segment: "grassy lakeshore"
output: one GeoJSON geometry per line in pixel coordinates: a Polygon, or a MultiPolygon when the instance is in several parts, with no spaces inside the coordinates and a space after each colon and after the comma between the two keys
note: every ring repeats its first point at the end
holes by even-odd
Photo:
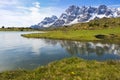
{"type": "Polygon", "coordinates": [[[120,40],[120,27],[114,27],[116,28],[111,28],[96,30],[78,30],[74,31],[74,30],[63,31],[59,30],[55,31],[49,31],[45,33],[41,33],[43,34],[40,33],[26,34],[21,35],[28,38],[42,38],[57,39],[62,39],[63,41],[63,39],[67,40],[71,40],[86,41],[96,41],[100,40],[98,41],[103,40],[109,42],[119,42],[120,40]],[[99,35],[101,36],[102,34],[102,37],[99,37],[99,35]],[[96,37],[97,35],[98,37],[96,37]]]}
{"type": "Polygon", "coordinates": [[[103,62],[93,61],[89,61],[77,58],[73,57],[75,58],[69,58],[58,61],[53,62],[45,66],[42,66],[34,70],[29,71],[25,70],[22,70],[12,71],[0,73],[0,80],[120,80],[120,61],[107,61],[103,62]]]}

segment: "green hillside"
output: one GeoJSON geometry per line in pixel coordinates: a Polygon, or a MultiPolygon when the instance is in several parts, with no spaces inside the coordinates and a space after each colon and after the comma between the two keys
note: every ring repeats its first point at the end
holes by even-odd
{"type": "Polygon", "coordinates": [[[82,30],[80,29],[84,30],[82,29],[87,30],[101,29],[112,28],[116,27],[120,27],[120,18],[103,18],[101,19],[97,19],[89,21],[91,22],[83,23],[73,24],[73,25],[61,27],[56,27],[58,28],[52,27],[48,28],[48,30],[65,30],[63,29],[72,30],[82,30]]]}
{"type": "Polygon", "coordinates": [[[73,40],[84,41],[102,41],[117,43],[115,42],[120,43],[119,40],[120,42],[120,18],[102,18],[104,19],[99,19],[91,21],[87,23],[83,23],[75,24],[70,26],[66,26],[57,28],[49,28],[49,31],[46,31],[46,33],[42,33],[41,35],[41,33],[27,34],[23,35],[25,34],[21,35],[28,38],[42,38],[57,39],[73,40]]]}

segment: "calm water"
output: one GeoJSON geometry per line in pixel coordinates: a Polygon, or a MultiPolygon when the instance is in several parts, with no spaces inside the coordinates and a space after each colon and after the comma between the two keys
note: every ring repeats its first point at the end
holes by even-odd
{"type": "Polygon", "coordinates": [[[31,32],[0,32],[0,71],[13,70],[20,68],[25,69],[33,69],[41,65],[43,65],[48,64],[48,63],[53,61],[62,59],[68,57],[77,56],[84,59],[93,60],[97,60],[101,61],[102,60],[115,59],[119,59],[120,61],[120,43],[119,45],[113,44],[106,44],[98,43],[86,42],[68,41],[57,40],[39,39],[30,39],[24,38],[19,35],[29,33],[31,32]]]}

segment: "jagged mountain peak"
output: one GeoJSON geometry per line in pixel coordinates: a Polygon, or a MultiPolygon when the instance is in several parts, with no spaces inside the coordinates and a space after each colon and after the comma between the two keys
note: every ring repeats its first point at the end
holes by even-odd
{"type": "Polygon", "coordinates": [[[79,9],[79,7],[74,5],[70,5],[72,6],[68,6],[70,7],[64,11],[68,14],[71,14],[78,11],[79,9]]]}
{"type": "Polygon", "coordinates": [[[51,20],[58,19],[57,16],[53,15],[50,17],[45,17],[44,20],[51,20]]]}
{"type": "Polygon", "coordinates": [[[51,26],[58,18],[57,16],[53,15],[50,17],[45,17],[41,22],[36,25],[32,25],[31,28],[42,28],[51,26]]]}
{"type": "Polygon", "coordinates": [[[97,8],[102,9],[107,9],[107,6],[105,5],[101,5],[97,8]]]}
{"type": "Polygon", "coordinates": [[[108,8],[107,7],[106,5],[100,5],[98,8],[98,9],[97,13],[100,14],[105,14],[106,13],[108,8]]]}
{"type": "Polygon", "coordinates": [[[65,11],[65,13],[64,11],[58,19],[57,17],[53,15],[54,16],[44,18],[44,20],[40,22],[37,26],[39,28],[47,27],[52,26],[56,27],[60,26],[69,25],[82,22],[87,22],[94,19],[99,19],[105,17],[109,18],[114,17],[120,17],[120,8],[112,8],[108,7],[105,5],[99,5],[98,7],[88,6],[84,6],[80,7],[75,5],[72,5],[68,7],[65,11]]]}

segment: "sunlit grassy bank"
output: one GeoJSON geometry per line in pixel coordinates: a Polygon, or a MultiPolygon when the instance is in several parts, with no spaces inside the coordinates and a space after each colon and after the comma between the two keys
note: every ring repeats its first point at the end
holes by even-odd
{"type": "Polygon", "coordinates": [[[4,72],[0,74],[0,80],[120,80],[120,61],[104,61],[106,62],[90,61],[84,60],[77,58],[69,58],[67,59],[62,59],[64,60],[54,62],[49,64],[45,66],[40,67],[32,71],[23,70],[19,70],[15,71],[4,72]]]}
{"type": "Polygon", "coordinates": [[[112,28],[108,29],[110,28],[106,29],[94,30],[79,30],[73,31],[75,30],[63,31],[60,30],[56,31],[50,31],[46,33],[41,33],[43,34],[39,33],[27,34],[23,35],[25,34],[21,35],[28,38],[44,38],[55,39],[59,39],[72,40],[87,41],[91,41],[102,40],[106,41],[105,40],[110,42],[114,41],[115,42],[119,42],[120,38],[120,27],[114,27],[116,28],[112,28]],[[103,35],[103,37],[99,37],[100,34],[101,35],[103,35]],[[97,35],[98,35],[98,37],[96,37],[97,35]]]}

